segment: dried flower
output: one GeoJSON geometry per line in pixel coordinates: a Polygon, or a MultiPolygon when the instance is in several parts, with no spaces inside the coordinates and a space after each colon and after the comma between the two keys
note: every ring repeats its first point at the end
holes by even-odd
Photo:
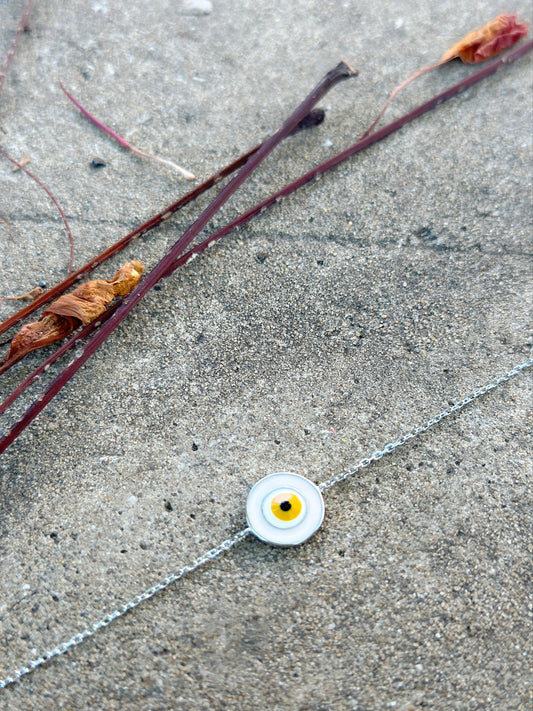
{"type": "Polygon", "coordinates": [[[466,63],[478,63],[494,57],[511,47],[520,39],[528,34],[527,24],[518,22],[515,15],[502,14],[481,28],[470,33],[450,48],[442,57],[439,64],[445,63],[455,58],[459,58],[466,63]]]}
{"type": "Polygon", "coordinates": [[[520,39],[528,34],[528,28],[526,24],[517,22],[515,15],[506,15],[502,14],[481,28],[470,33],[448,50],[437,63],[421,68],[401,83],[392,91],[378,116],[364,133],[359,136],[359,140],[366,138],[376,127],[396,95],[414,80],[423,75],[440,67],[455,58],[459,58],[466,63],[479,63],[496,56],[512,46],[520,39]]]}
{"type": "Polygon", "coordinates": [[[127,295],[139,283],[143,269],[143,264],[136,259],[122,266],[111,280],[92,280],[81,285],[72,292],[61,296],[44,311],[39,321],[25,325],[12,340],[8,353],[0,363],[0,375],[29,353],[64,338],[81,326],[90,323],[100,316],[115,297],[127,295]]]}

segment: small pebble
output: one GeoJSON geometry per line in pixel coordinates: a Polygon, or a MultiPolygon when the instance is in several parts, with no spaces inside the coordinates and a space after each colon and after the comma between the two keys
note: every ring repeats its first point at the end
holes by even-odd
{"type": "Polygon", "coordinates": [[[188,14],[201,15],[209,15],[212,11],[212,4],[211,0],[184,0],[183,5],[184,9],[188,14]]]}

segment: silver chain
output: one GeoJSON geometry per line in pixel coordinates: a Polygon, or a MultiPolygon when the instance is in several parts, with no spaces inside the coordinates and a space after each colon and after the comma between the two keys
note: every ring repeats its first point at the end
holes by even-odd
{"type": "MultiPolygon", "coordinates": [[[[190,563],[184,566],[100,619],[84,630],[33,660],[26,666],[21,666],[10,675],[0,680],[0,690],[13,683],[55,657],[61,655],[82,642],[127,613],[183,577],[229,550],[252,533],[251,529],[247,527],[206,552],[190,563]]],[[[420,426],[397,438],[394,442],[386,444],[381,450],[377,450],[354,466],[347,470],[334,476],[318,485],[320,491],[325,491],[355,474],[423,433],[446,418],[462,409],[467,405],[533,365],[533,358],[526,361],[471,393],[453,405],[445,409],[420,426]]]]}
{"type": "Polygon", "coordinates": [[[137,595],[81,632],[74,635],[67,641],[60,644],[30,662],[27,666],[23,666],[14,671],[12,675],[0,680],[0,689],[4,688],[18,680],[44,664],[54,657],[64,654],[70,648],[78,645],[87,638],[92,636],[101,629],[107,626],[117,619],[166,588],[184,576],[229,550],[239,542],[251,534],[250,528],[245,528],[203,554],[190,563],[182,567],[143,592],[137,595]]]}
{"type": "Polygon", "coordinates": [[[412,439],[418,436],[451,415],[461,410],[467,405],[515,376],[525,369],[533,365],[533,359],[527,359],[526,361],[464,397],[456,403],[434,416],[424,424],[397,438],[394,442],[386,444],[383,449],[375,451],[367,458],[362,459],[359,463],[344,472],[337,474],[317,486],[321,491],[325,491],[367,467],[373,462],[377,461],[387,454],[391,453],[412,439]]]}

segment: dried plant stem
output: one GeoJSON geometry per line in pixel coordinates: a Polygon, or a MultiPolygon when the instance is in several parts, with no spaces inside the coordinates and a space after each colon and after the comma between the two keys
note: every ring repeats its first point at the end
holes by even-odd
{"type": "MultiPolygon", "coordinates": [[[[243,165],[259,148],[259,144],[201,184],[174,203],[163,210],[132,232],[127,235],[88,263],[69,278],[45,294],[47,298],[38,305],[46,303],[62,293],[75,281],[84,274],[89,272],[118,252],[133,240],[170,218],[171,214],[175,212],[243,165]]],[[[87,337],[111,315],[121,302],[110,307],[98,320],[89,324],[73,336],[30,374],[0,405],[0,416],[4,413],[11,404],[56,361],[73,347],[77,341],[87,337]]],[[[302,121],[291,135],[299,131],[321,123],[324,118],[324,112],[320,110],[313,110],[302,121]]],[[[27,315],[35,310],[35,305],[30,305],[25,314],[27,315]]],[[[211,244],[213,238],[207,238],[205,248],[211,244]]]]}
{"type": "Polygon", "coordinates": [[[468,89],[485,78],[495,73],[504,66],[511,63],[533,49],[533,39],[507,55],[482,68],[473,74],[445,90],[424,103],[419,105],[399,118],[364,138],[358,139],[356,143],[312,169],[250,209],[190,250],[176,259],[164,276],[167,277],[195,256],[203,252],[215,242],[226,236],[295,191],[304,186],[358,153],[402,128],[402,127],[460,93],[468,89]]]}
{"type": "MultiPolygon", "coordinates": [[[[165,208],[92,259],[63,281],[44,293],[32,303],[17,312],[0,324],[0,335],[21,321],[43,305],[56,298],[77,281],[123,249],[133,241],[165,222],[175,213],[244,165],[249,158],[263,145],[259,144],[220,170],[205,181],[170,205],[165,208]]],[[[293,131],[291,135],[321,123],[324,118],[324,111],[317,109],[309,112],[293,131]]]]}
{"type": "Polygon", "coordinates": [[[70,252],[68,270],[68,274],[71,274],[73,268],[74,252],[74,244],[71,230],[65,214],[63,210],[55,197],[45,184],[23,165],[14,159],[1,148],[0,149],[0,154],[10,161],[37,183],[47,194],[56,206],[61,216],[67,232],[69,241],[70,252]]]}
{"type": "Polygon", "coordinates": [[[61,88],[67,97],[81,112],[88,119],[99,128],[117,141],[121,145],[128,150],[141,157],[161,163],[171,168],[179,173],[188,180],[194,180],[196,175],[169,160],[161,158],[157,156],[149,154],[135,147],[122,137],[107,126],[97,119],[74,98],[67,90],[60,81],[61,88]]]}
{"type": "Polygon", "coordinates": [[[255,146],[252,150],[241,156],[235,161],[224,168],[170,205],[165,208],[85,264],[60,283],[45,292],[32,303],[17,312],[0,324],[0,335],[21,321],[43,305],[54,299],[79,280],[126,247],[130,243],[166,221],[176,212],[198,197],[217,183],[242,166],[251,155],[258,150],[259,146],[255,146]]]}
{"type": "Polygon", "coordinates": [[[28,27],[29,17],[33,4],[33,0],[27,0],[23,9],[23,11],[17,30],[16,34],[8,51],[0,70],[0,92],[1,92],[12,60],[16,51],[20,37],[28,27]]]}
{"type": "Polygon", "coordinates": [[[10,222],[7,218],[2,215],[0,215],[0,221],[1,221],[6,225],[8,232],[10,240],[15,244],[15,240],[13,234],[12,227],[10,222]]]}
{"type": "Polygon", "coordinates": [[[359,136],[358,140],[361,140],[367,137],[376,127],[384,115],[390,105],[399,92],[403,90],[406,86],[419,77],[441,66],[441,61],[423,68],[414,73],[400,84],[392,91],[379,114],[367,130],[359,136]]]}
{"type": "Polygon", "coordinates": [[[129,144],[129,150],[137,156],[165,165],[180,174],[188,180],[195,180],[195,175],[191,172],[185,169],[171,161],[152,154],[149,154],[137,148],[131,144],[129,144]]]}
{"type": "MultiPolygon", "coordinates": [[[[24,6],[22,15],[18,25],[17,32],[7,53],[0,71],[0,91],[1,93],[8,70],[17,48],[20,37],[28,27],[29,18],[33,3],[33,0],[27,0],[24,6]]],[[[54,203],[59,211],[64,223],[68,234],[70,246],[70,256],[69,261],[68,274],[72,273],[73,263],[73,240],[71,230],[65,215],[61,207],[56,199],[51,192],[35,175],[25,168],[23,162],[18,162],[0,148],[0,153],[11,162],[19,169],[23,171],[37,183],[48,195],[54,203]]],[[[1,219],[8,224],[11,237],[12,235],[9,222],[4,218],[1,219]]]]}
{"type": "Polygon", "coordinates": [[[265,141],[240,170],[178,240],[167,254],[136,288],[125,299],[110,317],[89,340],[82,351],[54,380],[48,388],[26,411],[22,417],[0,440],[0,454],[4,451],[53,398],[135,307],[149,290],[164,276],[173,262],[193,240],[228,199],[246,180],[257,167],[275,148],[282,140],[293,132],[301,120],[305,118],[316,103],[332,88],[339,82],[357,74],[348,64],[341,62],[323,78],[315,88],[289,117],[275,134],[265,141]]]}
{"type": "Polygon", "coordinates": [[[75,334],[55,351],[39,366],[22,381],[17,387],[0,405],[0,416],[5,413],[9,407],[28,387],[39,379],[50,367],[54,363],[67,352],[72,349],[78,341],[88,337],[97,328],[110,317],[122,302],[122,299],[111,306],[96,320],[88,324],[75,334]]]}
{"type": "MultiPolygon", "coordinates": [[[[401,117],[324,162],[266,199],[184,254],[174,257],[174,247],[169,253],[149,275],[162,271],[160,278],[168,277],[178,268],[184,266],[192,257],[204,251],[212,244],[296,190],[364,149],[388,136],[416,118],[435,108],[441,103],[453,97],[523,56],[533,48],[533,41],[530,41],[432,98],[401,117]],[[162,265],[166,266],[165,270],[160,269],[162,265]]],[[[80,357],[58,375],[41,397],[28,408],[24,414],[0,440],[0,454],[4,451],[44,408],[64,385],[106,338],[107,334],[102,337],[102,332],[109,323],[109,321],[86,346],[80,357]]],[[[0,411],[0,415],[21,392],[43,372],[44,364],[30,375],[2,405],[0,411]]],[[[61,355],[68,350],[69,345],[65,343],[61,350],[61,355]]],[[[90,324],[86,328],[94,329],[97,324],[90,324]]],[[[145,285],[144,281],[136,290],[138,292],[145,285]]],[[[77,334],[71,341],[81,338],[81,334],[77,334]]],[[[128,300],[135,296],[136,292],[132,292],[128,300]]],[[[122,304],[114,313],[115,318],[122,304]]],[[[176,243],[175,247],[182,241],[183,237],[176,243]]],[[[112,324],[111,332],[117,325],[112,324]]]]}

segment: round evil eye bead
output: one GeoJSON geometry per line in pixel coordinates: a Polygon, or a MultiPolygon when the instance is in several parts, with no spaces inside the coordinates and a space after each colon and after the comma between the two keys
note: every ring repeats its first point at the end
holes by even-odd
{"type": "Polygon", "coordinates": [[[252,487],[247,500],[247,522],[254,535],[263,541],[278,546],[293,546],[304,542],[318,530],[324,518],[324,504],[321,492],[315,484],[304,477],[291,473],[282,472],[269,475],[258,482],[252,487]]]}

